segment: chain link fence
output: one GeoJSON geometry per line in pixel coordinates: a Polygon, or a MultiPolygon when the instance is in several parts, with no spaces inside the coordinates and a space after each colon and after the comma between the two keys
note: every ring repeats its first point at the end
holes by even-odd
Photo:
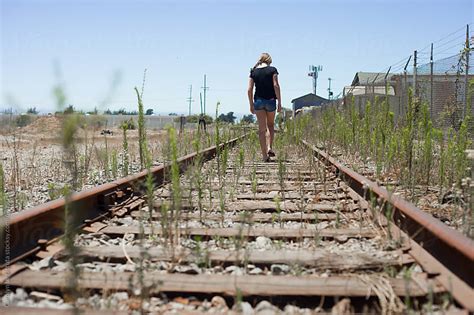
{"type": "MultiPolygon", "coordinates": [[[[466,115],[474,117],[474,109],[473,102],[474,98],[469,96],[474,92],[469,90],[469,82],[474,79],[474,68],[472,60],[472,53],[469,49],[465,49],[460,53],[432,62],[417,67],[414,84],[416,84],[416,94],[420,100],[429,104],[431,117],[436,127],[450,127],[458,129],[462,121],[466,115]]],[[[471,124],[471,131],[473,126],[471,124]]]]}
{"type": "MultiPolygon", "coordinates": [[[[390,109],[394,114],[395,122],[405,117],[409,102],[410,93],[415,100],[419,100],[418,104],[427,104],[434,126],[438,128],[452,128],[458,130],[465,116],[474,117],[474,57],[473,53],[474,37],[469,35],[469,25],[468,25],[421,49],[378,72],[357,72],[350,86],[345,86],[342,99],[334,100],[313,111],[315,116],[326,108],[335,106],[342,107],[352,104],[362,113],[369,102],[373,103],[382,99],[387,101],[390,109]]],[[[469,121],[469,131],[474,133],[474,118],[469,121]]]]}

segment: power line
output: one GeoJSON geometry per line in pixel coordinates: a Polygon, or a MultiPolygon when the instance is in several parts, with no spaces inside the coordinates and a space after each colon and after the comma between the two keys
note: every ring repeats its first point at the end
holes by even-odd
{"type": "Polygon", "coordinates": [[[404,64],[401,65],[391,70],[391,73],[396,73],[403,69],[404,69],[404,64]]]}
{"type": "MultiPolygon", "coordinates": [[[[454,45],[447,47],[450,44],[464,37],[464,34],[457,34],[466,29],[464,25],[463,27],[457,29],[444,36],[422,48],[422,49],[417,51],[417,64],[429,64],[430,62],[431,53],[426,50],[431,48],[431,45],[441,43],[435,47],[437,48],[444,47],[440,52],[434,52],[438,55],[442,54],[456,47],[461,46],[461,42],[454,45]]],[[[390,73],[393,73],[405,68],[405,64],[407,61],[408,57],[406,57],[396,62],[390,66],[385,68],[379,72],[383,73],[387,72],[390,68],[390,73]]]]}
{"type": "Polygon", "coordinates": [[[409,58],[407,57],[402,58],[400,61],[399,61],[391,65],[393,67],[398,66],[396,65],[402,64],[404,65],[405,64],[407,59],[409,58]]]}
{"type": "Polygon", "coordinates": [[[451,36],[452,35],[453,35],[461,31],[464,31],[465,30],[465,26],[462,27],[445,36],[440,39],[437,40],[432,43],[435,44],[451,36]]]}
{"type": "MultiPolygon", "coordinates": [[[[458,33],[465,30],[465,26],[462,27],[444,36],[437,40],[432,42],[432,44],[436,44],[444,41],[445,40],[458,33]]],[[[464,34],[460,35],[459,35],[455,38],[443,43],[442,44],[437,46],[437,48],[442,47],[460,38],[464,37],[464,34]]],[[[431,44],[428,44],[420,50],[419,49],[418,53],[423,53],[423,52],[431,47],[431,44]]],[[[429,54],[431,53],[426,53],[429,54]]]]}

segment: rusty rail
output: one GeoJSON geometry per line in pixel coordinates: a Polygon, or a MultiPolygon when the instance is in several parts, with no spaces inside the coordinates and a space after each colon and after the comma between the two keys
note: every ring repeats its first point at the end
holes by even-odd
{"type": "MultiPolygon", "coordinates": [[[[66,202],[65,198],[60,198],[14,214],[0,218],[0,264],[1,268],[34,254],[59,237],[64,233],[65,219],[65,210],[66,202]],[[5,230],[8,225],[9,231],[5,230]]],[[[83,226],[86,222],[97,220],[108,213],[110,206],[123,201],[134,195],[142,195],[145,190],[144,184],[149,171],[145,171],[132,175],[79,192],[73,193],[68,204],[69,209],[74,212],[77,227],[83,226]]],[[[217,146],[212,146],[202,151],[189,154],[178,159],[181,174],[200,154],[203,162],[210,160],[216,155],[217,146]]],[[[168,182],[171,165],[161,165],[150,169],[153,176],[155,188],[168,182]]],[[[234,145],[245,137],[244,135],[220,144],[221,147],[234,145]]]]}
{"type": "Polygon", "coordinates": [[[315,156],[326,164],[335,167],[337,175],[343,180],[356,192],[368,201],[378,200],[378,204],[382,206],[382,212],[391,208],[393,223],[441,264],[451,273],[448,277],[457,277],[456,281],[464,282],[466,284],[464,292],[460,292],[457,296],[470,299],[471,300],[457,301],[464,305],[472,305],[472,296],[474,284],[474,241],[458,231],[451,228],[402,198],[392,194],[372,181],[345,166],[329,155],[303,139],[303,144],[313,152],[315,156]]]}

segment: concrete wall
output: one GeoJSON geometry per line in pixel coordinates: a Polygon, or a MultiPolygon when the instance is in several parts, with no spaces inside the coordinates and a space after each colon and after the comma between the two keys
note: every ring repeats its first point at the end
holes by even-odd
{"type": "MultiPolygon", "coordinates": [[[[175,116],[144,116],[146,128],[157,129],[162,129],[170,125],[174,127],[179,127],[179,123],[174,123],[174,119],[178,117],[175,116]]],[[[120,126],[123,122],[132,119],[137,125],[138,121],[138,115],[102,115],[106,121],[106,126],[113,128],[120,126]]],[[[85,117],[91,117],[90,115],[85,117]]]]}
{"type": "MultiPolygon", "coordinates": [[[[89,116],[84,116],[86,120],[91,121],[97,121],[99,120],[105,122],[103,128],[118,128],[123,122],[128,120],[132,118],[136,126],[138,123],[138,115],[103,115],[97,116],[91,115],[89,116]]],[[[146,128],[155,129],[162,129],[172,125],[175,129],[179,129],[181,123],[177,122],[174,122],[175,118],[179,118],[179,116],[144,116],[146,128]]],[[[16,124],[16,120],[20,115],[15,114],[13,115],[4,115],[0,114],[0,128],[5,127],[16,124]]],[[[195,128],[197,124],[193,124],[187,123],[184,128],[191,129],[195,128]]],[[[39,118],[44,117],[48,117],[42,115],[34,116],[36,115],[31,115],[32,121],[39,118]]]]}

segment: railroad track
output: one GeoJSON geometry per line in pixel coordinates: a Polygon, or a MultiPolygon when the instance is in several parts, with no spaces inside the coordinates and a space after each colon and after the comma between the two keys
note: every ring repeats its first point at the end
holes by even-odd
{"type": "Polygon", "coordinates": [[[69,213],[74,213],[74,248],[59,240],[64,233],[65,201],[59,200],[13,215],[3,236],[12,245],[2,248],[3,305],[2,312],[21,314],[32,312],[31,307],[42,307],[41,314],[67,314],[72,310],[59,310],[74,305],[87,314],[143,312],[188,314],[241,312],[245,314],[308,314],[393,313],[410,311],[460,313],[473,312],[474,250],[473,242],[358,174],[346,168],[320,150],[303,141],[286,148],[287,158],[280,157],[271,163],[259,163],[253,149],[254,143],[244,137],[178,159],[175,165],[182,174],[180,178],[173,176],[173,166],[160,166],[150,170],[157,187],[152,196],[146,197],[145,172],[73,195],[68,204],[69,213]],[[11,290],[14,294],[6,295],[6,290],[11,290]]]}

